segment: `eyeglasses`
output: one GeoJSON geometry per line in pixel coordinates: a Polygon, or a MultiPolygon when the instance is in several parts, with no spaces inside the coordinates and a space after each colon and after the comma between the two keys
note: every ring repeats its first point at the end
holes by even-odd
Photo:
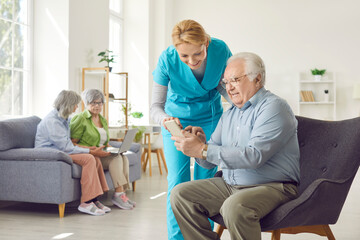
{"type": "Polygon", "coordinates": [[[225,88],[227,84],[231,83],[231,84],[235,85],[233,84],[237,84],[242,80],[249,75],[253,74],[255,73],[250,73],[237,77],[232,77],[229,79],[225,79],[224,77],[221,81],[221,85],[225,88]]]}
{"type": "Polygon", "coordinates": [[[102,106],[103,104],[103,102],[93,102],[89,103],[93,106],[97,106],[95,105],[99,106],[102,106]]]}

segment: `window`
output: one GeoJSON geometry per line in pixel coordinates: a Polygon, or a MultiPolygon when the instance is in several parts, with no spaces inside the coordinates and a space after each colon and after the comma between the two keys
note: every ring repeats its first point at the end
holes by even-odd
{"type": "Polygon", "coordinates": [[[31,29],[30,22],[32,0],[0,0],[0,107],[0,116],[7,115],[22,115],[27,113],[29,108],[29,99],[28,94],[30,90],[30,33],[31,29]]]}
{"type": "Polygon", "coordinates": [[[115,59],[115,64],[112,65],[114,71],[118,72],[122,71],[123,67],[123,24],[124,20],[123,15],[123,0],[110,0],[109,3],[110,14],[109,25],[109,49],[113,51],[113,54],[117,56],[115,59]]]}
{"type": "MultiPolygon", "coordinates": [[[[110,16],[109,17],[109,48],[116,56],[112,65],[112,72],[123,72],[123,25],[124,21],[123,14],[123,0],[110,0],[109,3],[110,16]]],[[[126,101],[114,101],[109,103],[109,126],[119,126],[125,124],[125,118],[122,109],[126,101]]],[[[109,87],[110,91],[114,96],[116,98],[126,98],[126,82],[123,75],[115,74],[110,74],[109,79],[109,87]]]]}

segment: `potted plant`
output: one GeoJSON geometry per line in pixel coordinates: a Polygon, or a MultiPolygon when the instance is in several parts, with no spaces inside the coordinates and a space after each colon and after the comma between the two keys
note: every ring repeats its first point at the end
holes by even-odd
{"type": "MultiPolygon", "coordinates": [[[[122,107],[122,111],[125,115],[127,112],[128,117],[130,118],[130,117],[139,119],[143,117],[143,113],[141,112],[131,112],[132,107],[130,103],[129,103],[127,107],[126,104],[123,104],[122,107]]],[[[135,136],[134,141],[136,142],[140,142],[142,138],[143,133],[145,132],[146,128],[145,126],[137,126],[133,125],[130,127],[135,128],[139,129],[135,136]]]]}
{"type": "Polygon", "coordinates": [[[315,79],[315,81],[321,81],[322,75],[324,75],[326,71],[326,69],[322,69],[320,70],[316,68],[315,69],[311,69],[312,76],[313,74],[315,79]]]}
{"type": "Polygon", "coordinates": [[[112,68],[112,67],[109,66],[110,63],[115,63],[114,58],[115,57],[117,56],[115,55],[114,54],[113,56],[112,51],[111,51],[107,49],[106,50],[99,53],[97,54],[102,58],[99,61],[99,63],[103,62],[107,62],[107,66],[105,67],[109,68],[110,73],[112,68]]]}

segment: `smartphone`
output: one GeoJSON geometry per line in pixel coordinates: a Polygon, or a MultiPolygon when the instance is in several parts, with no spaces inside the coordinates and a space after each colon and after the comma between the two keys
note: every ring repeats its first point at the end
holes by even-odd
{"type": "Polygon", "coordinates": [[[171,120],[164,122],[165,125],[171,134],[172,136],[183,137],[183,134],[181,133],[181,129],[179,125],[174,121],[176,120],[171,120]]]}

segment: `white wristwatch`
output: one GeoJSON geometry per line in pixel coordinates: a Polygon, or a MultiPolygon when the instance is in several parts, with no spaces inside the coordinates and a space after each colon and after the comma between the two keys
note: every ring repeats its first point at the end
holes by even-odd
{"type": "Polygon", "coordinates": [[[206,143],[202,151],[202,159],[205,160],[206,160],[207,156],[207,152],[208,146],[206,143]]]}

